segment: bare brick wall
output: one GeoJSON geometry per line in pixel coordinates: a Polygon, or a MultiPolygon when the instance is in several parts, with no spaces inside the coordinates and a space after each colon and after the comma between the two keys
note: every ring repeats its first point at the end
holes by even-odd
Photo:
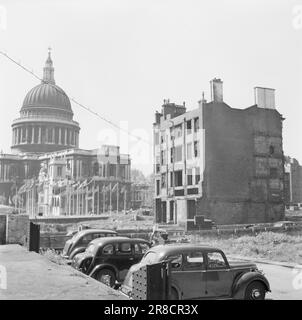
{"type": "Polygon", "coordinates": [[[19,244],[26,245],[27,241],[29,224],[29,216],[27,215],[8,215],[7,218],[7,230],[6,234],[7,236],[6,243],[9,244],[19,244]]]}
{"type": "Polygon", "coordinates": [[[197,202],[196,213],[203,214],[212,219],[218,224],[223,224],[269,222],[277,221],[284,217],[283,173],[282,120],[279,113],[275,110],[270,110],[253,107],[243,110],[231,108],[223,103],[211,103],[204,106],[203,123],[205,130],[205,166],[203,186],[203,197],[197,202]],[[276,170],[276,177],[270,177],[270,171],[272,167],[276,170]],[[270,153],[270,145],[273,151],[270,153]]]}

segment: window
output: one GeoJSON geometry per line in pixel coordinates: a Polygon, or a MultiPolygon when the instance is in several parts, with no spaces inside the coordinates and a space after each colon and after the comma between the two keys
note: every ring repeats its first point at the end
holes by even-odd
{"type": "Polygon", "coordinates": [[[159,173],[160,171],[160,162],[161,164],[160,156],[157,155],[156,157],[156,161],[155,166],[156,173],[159,173]]]}
{"type": "Polygon", "coordinates": [[[174,148],[171,148],[170,151],[170,162],[173,163],[174,161],[174,148]]]}
{"type": "Polygon", "coordinates": [[[141,250],[141,246],[140,248],[139,244],[136,243],[134,246],[134,253],[137,254],[141,254],[142,253],[141,250]]]}
{"type": "Polygon", "coordinates": [[[173,172],[170,172],[170,187],[173,187],[173,182],[174,184],[173,179],[174,181],[173,176],[173,172]]]}
{"type": "Polygon", "coordinates": [[[194,141],[194,156],[195,158],[200,156],[199,145],[199,141],[194,141]]]}
{"type": "Polygon", "coordinates": [[[270,178],[276,179],[277,177],[278,179],[278,169],[276,168],[270,168],[270,178]]]}
{"type": "Polygon", "coordinates": [[[156,180],[156,195],[159,195],[160,193],[160,180],[156,180]]]}
{"type": "Polygon", "coordinates": [[[175,185],[176,187],[183,186],[182,179],[182,170],[178,170],[180,171],[175,171],[175,185]]]}
{"type": "Polygon", "coordinates": [[[109,169],[109,177],[116,177],[116,165],[114,164],[110,164],[109,169]]]}
{"type": "Polygon", "coordinates": [[[100,234],[99,233],[91,235],[93,236],[93,239],[104,237],[105,237],[105,234],[100,234]]]}
{"type": "Polygon", "coordinates": [[[117,245],[116,252],[118,254],[127,254],[131,253],[131,244],[126,242],[125,243],[121,243],[117,245]]]}
{"type": "Polygon", "coordinates": [[[199,129],[199,118],[197,117],[198,118],[194,118],[194,132],[197,132],[199,129]]]}
{"type": "Polygon", "coordinates": [[[93,166],[93,174],[94,176],[98,176],[99,174],[99,165],[96,161],[93,166]]]}
{"type": "Polygon", "coordinates": [[[204,270],[205,268],[204,257],[203,252],[199,251],[197,252],[191,252],[185,255],[185,259],[184,270],[204,270]]]}
{"type": "Polygon", "coordinates": [[[269,153],[272,154],[274,154],[275,150],[274,146],[270,145],[269,149],[269,153]]]}
{"type": "Polygon", "coordinates": [[[161,176],[161,188],[166,188],[166,173],[163,173],[161,176]]]}
{"type": "Polygon", "coordinates": [[[182,267],[183,259],[182,254],[177,254],[179,255],[172,256],[168,256],[167,259],[168,260],[171,262],[171,266],[172,270],[179,269],[182,267]]]}
{"type": "Polygon", "coordinates": [[[109,244],[104,247],[102,252],[104,253],[102,254],[112,255],[114,252],[114,248],[112,244],[109,244]]]}
{"type": "Polygon", "coordinates": [[[176,126],[173,128],[175,128],[174,132],[175,138],[178,138],[182,136],[182,124],[176,126]]]}
{"type": "Polygon", "coordinates": [[[192,169],[187,169],[187,185],[192,185],[193,184],[192,169]]]}
{"type": "Polygon", "coordinates": [[[199,184],[200,180],[200,169],[201,168],[197,167],[195,169],[195,184],[199,184]]]}
{"type": "Polygon", "coordinates": [[[161,134],[161,143],[164,143],[165,141],[165,135],[163,131],[161,134]]]}
{"type": "Polygon", "coordinates": [[[147,244],[143,243],[136,243],[134,246],[134,247],[135,254],[144,254],[149,250],[149,246],[147,244]]]}
{"type": "Polygon", "coordinates": [[[57,169],[57,176],[61,177],[62,175],[62,166],[58,166],[57,169]]]}
{"type": "Polygon", "coordinates": [[[175,162],[179,162],[182,161],[182,146],[178,146],[174,148],[175,150],[175,162]]]}
{"type": "Polygon", "coordinates": [[[186,123],[187,127],[187,133],[188,135],[191,134],[192,130],[192,120],[188,120],[186,123]]]}
{"type": "Polygon", "coordinates": [[[208,269],[223,269],[227,268],[226,262],[225,262],[224,258],[220,252],[210,252],[207,254],[208,264],[208,269]]]}
{"type": "Polygon", "coordinates": [[[165,150],[162,150],[161,153],[161,165],[165,165],[166,163],[166,154],[165,150]]]}
{"type": "Polygon", "coordinates": [[[158,145],[159,143],[159,132],[155,132],[154,138],[155,140],[155,145],[158,145]]]}
{"type": "Polygon", "coordinates": [[[187,158],[188,160],[192,159],[192,143],[188,143],[187,146],[187,158]]]}

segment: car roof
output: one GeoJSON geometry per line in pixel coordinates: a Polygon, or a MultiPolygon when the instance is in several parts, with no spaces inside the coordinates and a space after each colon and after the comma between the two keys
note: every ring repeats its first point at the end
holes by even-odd
{"type": "Polygon", "coordinates": [[[93,233],[104,233],[113,234],[117,234],[117,232],[113,230],[103,229],[84,229],[86,230],[82,230],[76,233],[77,236],[80,236],[93,233]]]}
{"type": "Polygon", "coordinates": [[[153,247],[148,251],[152,251],[157,253],[161,253],[162,255],[171,254],[175,254],[181,252],[188,252],[193,250],[212,251],[222,251],[221,249],[207,245],[199,244],[167,244],[163,245],[158,245],[153,247]]]}
{"type": "Polygon", "coordinates": [[[94,239],[94,240],[89,243],[98,246],[100,246],[113,243],[126,242],[134,243],[139,242],[150,244],[147,240],[138,238],[132,238],[117,236],[119,237],[107,237],[94,239]]]}

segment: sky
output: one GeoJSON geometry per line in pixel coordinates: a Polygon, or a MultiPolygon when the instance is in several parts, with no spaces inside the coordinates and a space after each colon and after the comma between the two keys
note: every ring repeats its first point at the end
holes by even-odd
{"type": "MultiPolygon", "coordinates": [[[[131,132],[131,136],[124,134],[97,117],[73,104],[74,120],[81,122],[80,147],[84,149],[98,148],[103,143],[120,144],[121,152],[130,153],[133,167],[140,169],[146,174],[152,173],[152,127],[155,111],[160,110],[164,99],[181,104],[185,101],[189,110],[196,108],[204,90],[206,99],[210,100],[210,80],[217,76],[224,81],[224,102],[235,108],[245,108],[254,104],[254,86],[275,87],[277,110],[284,116],[283,139],[285,154],[298,159],[302,164],[302,150],[301,146],[302,126],[302,0],[203,0],[37,0],[0,0],[0,48],[40,76],[47,56],[48,46],[52,48],[56,84],[63,88],[68,95],[131,132]]],[[[26,93],[40,82],[0,54],[0,149],[10,153],[11,137],[11,122],[17,117],[26,93]]]]}

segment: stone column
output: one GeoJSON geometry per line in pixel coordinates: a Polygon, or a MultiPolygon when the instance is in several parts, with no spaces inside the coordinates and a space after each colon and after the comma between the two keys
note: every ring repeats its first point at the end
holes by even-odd
{"type": "Polygon", "coordinates": [[[52,130],[52,143],[55,144],[56,143],[55,140],[55,128],[50,129],[52,130]]]}
{"type": "Polygon", "coordinates": [[[12,141],[12,145],[15,145],[16,135],[16,131],[17,130],[13,129],[12,141]]]}
{"type": "Polygon", "coordinates": [[[60,127],[59,129],[59,139],[58,144],[62,144],[62,131],[61,133],[62,129],[60,127]]]}
{"type": "Polygon", "coordinates": [[[42,129],[43,128],[39,127],[38,136],[38,143],[41,144],[42,142],[42,129]]]}
{"type": "Polygon", "coordinates": [[[72,131],[70,128],[69,133],[69,145],[72,145],[72,131]]]}
{"type": "Polygon", "coordinates": [[[69,129],[65,128],[65,145],[68,145],[68,130],[69,129]]]}
{"type": "Polygon", "coordinates": [[[32,139],[31,143],[34,144],[35,142],[35,128],[33,125],[32,130],[32,139]]]}
{"type": "Polygon", "coordinates": [[[28,141],[28,133],[29,129],[30,128],[26,127],[25,132],[25,143],[29,142],[28,141]]]}
{"type": "Polygon", "coordinates": [[[45,143],[48,143],[48,132],[49,128],[47,126],[45,129],[45,143]]]}

